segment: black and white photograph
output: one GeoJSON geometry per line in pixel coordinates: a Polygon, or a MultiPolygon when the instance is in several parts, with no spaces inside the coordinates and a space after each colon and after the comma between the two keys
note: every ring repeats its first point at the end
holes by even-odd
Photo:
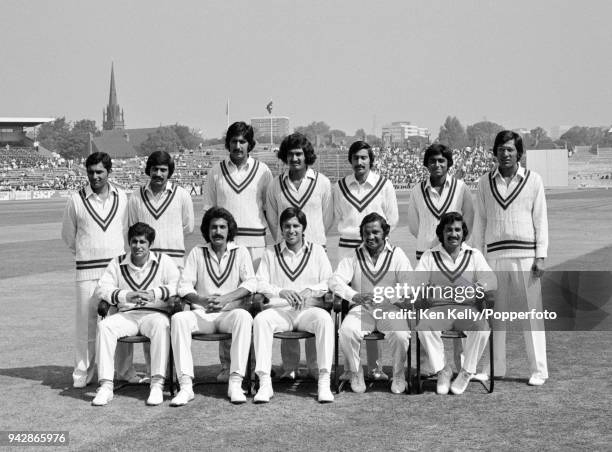
{"type": "Polygon", "coordinates": [[[388,450],[609,450],[612,442],[612,138],[612,3],[604,1],[364,0],[204,0],[151,1],[2,0],[0,8],[0,292],[4,294],[0,324],[0,449],[56,450],[353,451],[388,450]]]}

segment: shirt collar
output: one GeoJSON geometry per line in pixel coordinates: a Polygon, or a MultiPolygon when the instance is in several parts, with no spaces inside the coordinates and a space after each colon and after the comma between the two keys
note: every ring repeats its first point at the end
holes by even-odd
{"type": "Polygon", "coordinates": [[[296,252],[295,253],[289,249],[285,241],[286,240],[283,240],[280,245],[281,249],[281,253],[286,254],[284,253],[289,253],[293,254],[298,255],[304,252],[307,248],[309,244],[309,242],[305,240],[303,242],[303,246],[296,252]]]}
{"type": "MultiPolygon", "coordinates": [[[[450,186],[451,180],[451,176],[447,174],[444,184],[443,188],[447,188],[450,186]]],[[[432,187],[431,182],[429,175],[426,179],[425,187],[426,189],[428,188],[433,189],[433,185],[432,187]]]]}
{"type": "MultiPolygon", "coordinates": [[[[522,180],[525,176],[525,168],[521,166],[520,162],[519,161],[517,171],[514,177],[513,178],[518,176],[522,180]]],[[[502,177],[503,177],[499,171],[499,167],[496,167],[495,171],[493,174],[493,178],[502,177]]]]}
{"type": "MultiPolygon", "coordinates": [[[[172,183],[171,181],[167,181],[165,189],[165,191],[172,191],[172,183]]],[[[146,184],[145,189],[145,190],[149,191],[152,194],[154,194],[151,188],[151,181],[150,181],[146,184]]]]}
{"type": "MultiPolygon", "coordinates": [[[[92,189],[90,184],[85,185],[85,197],[88,198],[93,195],[98,196],[92,189]]],[[[109,192],[118,193],[117,187],[113,186],[115,185],[109,182],[108,184],[109,186],[109,192]]]]}
{"type": "MultiPolygon", "coordinates": [[[[432,248],[432,251],[438,251],[445,254],[445,255],[450,257],[449,253],[445,249],[442,244],[439,244],[432,248]]],[[[460,256],[466,251],[469,249],[473,249],[464,242],[460,245],[460,251],[458,256],[460,256]]]]}
{"type": "MultiPolygon", "coordinates": [[[[254,164],[254,159],[249,155],[247,158],[247,160],[246,164],[247,170],[250,170],[254,164]]],[[[226,161],[226,163],[227,165],[237,169],[237,166],[233,163],[229,157],[228,157],[226,161]]]]}
{"type": "MultiPolygon", "coordinates": [[[[316,176],[315,171],[311,168],[309,167],[306,172],[305,174],[305,178],[307,178],[314,179],[316,176]]],[[[289,171],[288,169],[283,172],[283,179],[289,179],[289,171]]]]}
{"type": "MultiPolygon", "coordinates": [[[[125,265],[131,265],[134,267],[139,268],[134,265],[131,259],[131,254],[129,251],[128,253],[124,255],[123,259],[121,260],[120,265],[124,266],[125,265]]],[[[150,263],[154,261],[156,262],[158,261],[158,257],[156,252],[150,251],[148,260],[142,268],[143,268],[147,267],[150,263]]]]}
{"type": "MultiPolygon", "coordinates": [[[[380,177],[380,176],[371,170],[370,171],[366,180],[364,184],[368,184],[372,187],[374,187],[378,181],[380,177]]],[[[355,184],[359,185],[359,183],[356,179],[354,173],[350,173],[346,178],[347,185],[351,185],[355,184]]]]}

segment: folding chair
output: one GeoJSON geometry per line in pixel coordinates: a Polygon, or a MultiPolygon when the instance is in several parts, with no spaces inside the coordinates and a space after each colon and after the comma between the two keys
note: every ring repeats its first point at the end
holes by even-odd
{"type": "MultiPolygon", "coordinates": [[[[414,384],[412,385],[418,395],[423,393],[423,379],[420,372],[421,360],[421,345],[418,331],[415,327],[414,333],[416,336],[416,374],[414,377],[414,384]]],[[[478,380],[484,387],[488,393],[492,393],[494,389],[494,378],[492,377],[494,374],[494,353],[493,332],[491,328],[491,333],[489,336],[489,369],[490,375],[488,388],[484,381],[478,380]]],[[[446,331],[442,331],[441,337],[442,339],[461,340],[467,337],[463,331],[448,330],[446,331]]],[[[412,379],[411,354],[409,349],[408,354],[408,359],[409,379],[412,379]]],[[[435,376],[431,376],[424,379],[431,379],[435,376]]],[[[491,302],[488,306],[492,306],[491,302]]]]}
{"type": "MultiPolygon", "coordinates": [[[[301,331],[293,331],[277,332],[273,334],[273,339],[288,340],[296,340],[314,338],[315,334],[305,331],[301,331]]],[[[262,310],[264,305],[266,302],[266,298],[261,294],[254,294],[253,303],[253,309],[258,312],[262,310]]],[[[335,303],[330,292],[325,295],[325,303],[326,305],[325,309],[329,312],[335,312],[335,303]]],[[[338,342],[338,325],[334,321],[335,331],[335,353],[337,356],[338,342]]],[[[334,384],[337,389],[338,378],[336,368],[334,365],[335,378],[334,376],[334,384]]],[[[304,379],[296,378],[295,382],[301,381],[304,379]]]]}
{"type": "MultiPolygon", "coordinates": [[[[174,397],[174,386],[173,379],[174,371],[173,354],[171,344],[169,347],[169,353],[167,369],[167,377],[165,378],[164,385],[168,387],[171,397],[174,397]]],[[[117,339],[118,342],[130,344],[145,343],[150,343],[150,339],[148,337],[141,335],[134,335],[130,336],[125,336],[117,339]]],[[[98,303],[98,313],[101,318],[105,318],[108,314],[110,308],[110,304],[103,300],[98,303]]],[[[127,381],[114,386],[114,391],[117,391],[128,386],[142,386],[144,383],[132,383],[127,381]]],[[[164,310],[151,308],[146,310],[153,312],[159,312],[171,317],[173,313],[164,310]]]]}
{"type": "MultiPolygon", "coordinates": [[[[346,383],[346,380],[340,382],[338,369],[339,365],[339,329],[343,319],[348,314],[349,308],[349,304],[348,300],[343,299],[336,295],[334,296],[334,305],[333,309],[335,314],[335,353],[334,360],[335,382],[336,392],[338,395],[346,383]]],[[[377,341],[385,339],[385,334],[378,331],[374,331],[365,335],[363,339],[365,341],[377,341]]],[[[407,379],[407,391],[410,392],[411,388],[410,373],[407,379]]],[[[368,387],[372,387],[375,381],[370,379],[368,387]]],[[[410,357],[411,343],[410,341],[408,349],[408,355],[410,357]]]]}
{"type": "MultiPolygon", "coordinates": [[[[218,342],[232,339],[232,333],[192,333],[192,340],[206,342],[218,342]]],[[[247,359],[247,365],[245,379],[247,387],[247,393],[250,397],[252,394],[252,347],[250,347],[247,359]]],[[[172,315],[173,315],[184,310],[186,305],[191,304],[182,298],[179,302],[175,303],[175,307],[172,315]]],[[[227,384],[226,382],[208,381],[201,380],[196,382],[194,379],[193,386],[194,387],[206,384],[227,384]]],[[[248,311],[253,317],[258,312],[254,306],[256,306],[252,296],[251,299],[248,311]]],[[[174,388],[174,373],[173,375],[172,385],[174,388]]],[[[175,385],[179,386],[178,378],[175,385]]]]}

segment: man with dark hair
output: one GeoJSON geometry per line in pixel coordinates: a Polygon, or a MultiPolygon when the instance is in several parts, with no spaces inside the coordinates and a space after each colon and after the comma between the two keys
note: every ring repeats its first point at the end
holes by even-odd
{"type": "MultiPolygon", "coordinates": [[[[229,153],[229,158],[215,165],[208,174],[207,185],[204,195],[204,213],[212,207],[221,206],[232,212],[238,226],[237,232],[234,240],[237,245],[246,247],[252,258],[255,270],[258,266],[265,249],[266,221],[265,215],[266,205],[266,190],[272,179],[272,174],[266,164],[254,159],[249,155],[255,146],[254,131],[251,126],[243,122],[235,122],[228,128],[225,139],[225,146],[229,153]]],[[[220,381],[227,381],[229,377],[229,343],[223,342],[219,343],[219,348],[222,370],[216,378],[220,381]]]]}
{"type": "MultiPolygon", "coordinates": [[[[145,174],[151,178],[148,183],[134,191],[128,202],[128,221],[130,225],[140,222],[144,222],[152,226],[157,232],[155,247],[150,250],[161,252],[173,258],[179,269],[183,269],[185,252],[184,235],[192,233],[194,226],[194,216],[192,199],[185,189],[170,181],[175,169],[175,163],[170,154],[165,151],[155,151],[149,155],[146,163],[145,174]]],[[[137,377],[132,365],[132,354],[133,348],[130,343],[126,348],[128,352],[125,357],[122,352],[118,354],[117,371],[119,378],[134,382],[137,377]]],[[[150,344],[143,344],[144,355],[148,374],[150,367],[150,355],[149,350],[150,344]]]]}
{"type": "MultiPolygon", "coordinates": [[[[333,209],[330,180],[324,175],[315,171],[310,167],[315,163],[317,157],[312,145],[306,136],[297,132],[283,138],[277,157],[289,167],[272,181],[267,191],[267,199],[266,214],[273,238],[278,242],[282,241],[282,236],[279,226],[279,214],[289,207],[298,208],[304,212],[309,221],[308,236],[309,241],[326,247],[326,234],[333,224],[333,209]]],[[[284,340],[281,343],[281,353],[285,371],[282,377],[295,378],[300,356],[300,341],[284,340]]],[[[310,373],[316,377],[316,365],[314,339],[306,339],[306,355],[310,373]]]]}
{"type": "MultiPolygon", "coordinates": [[[[542,311],[541,277],[544,271],[544,261],[547,256],[548,240],[548,227],[546,201],[542,179],[538,174],[521,166],[520,161],[524,151],[522,139],[517,133],[508,130],[498,133],[494,141],[493,152],[497,160],[497,168],[481,177],[478,183],[477,196],[477,212],[473,242],[482,249],[490,265],[497,274],[498,284],[498,297],[496,303],[496,310],[542,311]]],[[[524,335],[531,374],[529,385],[542,386],[548,377],[544,319],[531,319],[523,321],[524,335]]],[[[496,376],[506,376],[506,337],[505,326],[496,320],[493,324],[495,364],[496,376]]]]}
{"type": "Polygon", "coordinates": [[[366,390],[363,371],[360,361],[360,349],[364,336],[374,331],[382,332],[391,345],[393,360],[393,379],[391,391],[396,394],[402,393],[406,390],[405,366],[410,337],[409,326],[406,320],[383,318],[374,314],[376,310],[386,313],[400,313],[400,308],[396,303],[403,303],[402,299],[393,298],[376,301],[374,294],[376,287],[393,287],[397,284],[406,280],[406,273],[412,270],[411,264],[401,248],[393,246],[388,242],[390,226],[384,218],[377,213],[370,213],[364,217],[360,225],[362,243],[354,252],[353,256],[343,258],[329,282],[331,290],[350,303],[350,309],[339,330],[339,344],[345,358],[345,370],[349,372],[348,376],[353,392],[362,393],[366,390]]]}
{"type": "Polygon", "coordinates": [[[315,334],[317,362],[319,371],[318,388],[318,402],[332,402],[334,398],[330,388],[330,379],[334,342],[334,326],[330,314],[324,310],[324,296],[328,290],[327,282],[332,273],[331,265],[322,246],[304,240],[304,232],[307,227],[307,219],[302,211],[294,207],[289,207],[282,212],[279,219],[284,241],[267,248],[257,272],[258,292],[266,296],[268,308],[256,316],[253,323],[253,336],[256,358],[256,371],[261,385],[253,401],[260,403],[268,402],[273,395],[271,376],[273,335],[277,332],[297,330],[307,331],[315,334]]]}
{"type": "Polygon", "coordinates": [[[105,153],[97,152],[88,156],[85,163],[89,185],[71,194],[64,212],[61,235],[63,240],[76,258],[76,323],[75,362],[73,374],[73,384],[75,388],[84,388],[93,378],[95,359],[95,343],[97,319],[97,298],[93,296],[98,280],[113,257],[124,252],[125,234],[127,227],[127,199],[125,193],[107,180],[112,169],[111,157],[105,153]]]}
{"type": "Polygon", "coordinates": [[[467,187],[463,181],[456,179],[448,174],[449,169],[453,166],[452,150],[445,145],[436,143],[428,147],[425,152],[423,164],[429,171],[429,177],[411,189],[408,211],[408,222],[410,230],[417,240],[416,249],[416,258],[419,260],[424,251],[439,243],[435,234],[435,229],[441,216],[447,212],[461,212],[469,231],[472,227],[474,211],[471,195],[467,187]]]}
{"type": "Polygon", "coordinates": [[[130,252],[112,259],[99,281],[96,293],[98,298],[118,307],[119,313],[108,316],[99,323],[96,341],[96,349],[98,356],[98,377],[100,385],[96,396],[91,403],[95,406],[104,406],[113,399],[114,357],[118,339],[125,336],[141,334],[149,338],[151,342],[151,374],[150,393],[147,401],[147,405],[160,405],[163,401],[163,385],[165,377],[170,344],[170,320],[164,312],[170,310],[168,299],[175,295],[180,273],[174,261],[163,253],[151,252],[151,247],[155,239],[155,230],[145,223],[136,223],[129,228],[128,235],[130,252]]]}
{"type": "MultiPolygon", "coordinates": [[[[467,228],[471,231],[474,215],[472,197],[469,190],[464,182],[449,175],[448,171],[453,165],[453,159],[452,150],[444,144],[434,143],[427,148],[424,155],[423,164],[428,170],[430,177],[411,188],[408,209],[408,223],[410,231],[416,239],[416,256],[417,262],[425,251],[440,243],[435,233],[436,228],[442,215],[447,212],[461,212],[465,221],[467,228]]],[[[423,352],[421,368],[424,374],[433,373],[423,352]]],[[[460,364],[461,356],[461,343],[455,341],[454,348],[455,360],[460,364]]]]}
{"type": "Polygon", "coordinates": [[[250,255],[245,247],[238,246],[232,241],[237,231],[237,226],[232,214],[223,208],[213,207],[207,211],[202,220],[201,231],[206,242],[205,246],[197,246],[189,253],[179,286],[179,293],[191,306],[192,310],[178,313],[172,317],[171,328],[172,345],[177,373],[181,390],[171,402],[172,406],[182,406],[194,398],[192,383],[194,376],[193,360],[190,347],[192,333],[211,333],[220,332],[232,334],[230,354],[231,358],[228,395],[232,403],[244,403],[246,398],[242,390],[242,380],[245,375],[251,339],[252,317],[246,309],[240,309],[257,289],[257,283],[253,269],[250,255]]]}
{"type": "Polygon", "coordinates": [[[432,313],[439,312],[444,313],[442,318],[436,318],[432,315],[421,319],[418,326],[419,335],[430,362],[430,367],[437,376],[437,394],[448,394],[449,388],[453,394],[460,394],[464,392],[470,380],[475,373],[478,362],[486,346],[490,332],[487,320],[477,318],[497,287],[495,275],[480,251],[465,244],[464,239],[468,236],[469,230],[461,214],[454,212],[448,212],[441,215],[436,234],[440,243],[423,254],[415,270],[414,286],[426,288],[427,293],[420,297],[432,313]],[[459,364],[458,375],[451,385],[452,369],[445,361],[444,345],[441,336],[443,330],[461,330],[466,334],[464,360],[459,364]],[[444,296],[452,293],[452,297],[444,296]]]}
{"type": "MultiPolygon", "coordinates": [[[[374,153],[369,144],[364,141],[356,141],[349,148],[348,159],[353,169],[353,173],[339,180],[333,187],[334,216],[338,223],[338,230],[340,234],[339,247],[339,259],[353,256],[354,250],[362,244],[362,240],[360,236],[359,226],[363,218],[370,213],[377,212],[381,214],[390,226],[391,231],[396,227],[399,218],[397,200],[395,190],[391,181],[371,171],[374,161],[374,153]]],[[[367,345],[368,355],[368,364],[370,376],[375,379],[388,379],[387,375],[382,371],[382,363],[378,361],[378,356],[382,351],[382,345],[369,341],[367,345]]]]}

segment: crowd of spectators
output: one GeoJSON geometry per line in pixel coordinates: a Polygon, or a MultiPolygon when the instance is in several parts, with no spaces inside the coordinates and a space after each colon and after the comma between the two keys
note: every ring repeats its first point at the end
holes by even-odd
{"type": "MultiPolygon", "coordinates": [[[[383,148],[374,150],[375,154],[375,171],[392,181],[395,186],[412,186],[426,178],[429,170],[423,165],[424,150],[416,148],[407,149],[403,148],[383,148]]],[[[453,165],[448,173],[465,181],[468,185],[473,186],[483,174],[493,168],[495,160],[491,152],[483,147],[467,148],[453,151],[453,165]]]]}

